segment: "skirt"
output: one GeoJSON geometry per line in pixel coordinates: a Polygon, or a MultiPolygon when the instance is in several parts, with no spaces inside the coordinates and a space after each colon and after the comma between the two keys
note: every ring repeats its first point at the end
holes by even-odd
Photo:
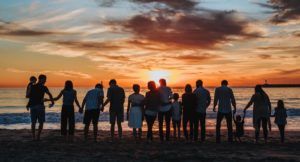
{"type": "Polygon", "coordinates": [[[129,119],[128,126],[131,128],[141,128],[142,126],[142,114],[141,107],[135,106],[133,107],[131,107],[129,114],[129,119]]]}

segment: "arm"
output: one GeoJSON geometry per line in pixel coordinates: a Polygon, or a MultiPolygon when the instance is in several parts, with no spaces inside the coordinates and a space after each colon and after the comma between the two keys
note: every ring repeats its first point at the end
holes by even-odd
{"type": "Polygon", "coordinates": [[[211,103],[211,97],[209,91],[207,91],[207,95],[208,95],[206,109],[207,109],[211,103]]]}
{"type": "Polygon", "coordinates": [[[105,106],[110,102],[111,94],[110,89],[108,89],[107,94],[107,98],[103,104],[102,108],[103,106],[103,110],[105,106]]]}
{"type": "Polygon", "coordinates": [[[81,108],[77,97],[77,92],[75,90],[75,102],[79,109],[81,108]]]}
{"type": "Polygon", "coordinates": [[[81,108],[79,110],[80,113],[82,113],[84,109],[86,102],[86,96],[83,100],[81,108]]]}
{"type": "Polygon", "coordinates": [[[49,90],[48,91],[48,87],[45,92],[49,97],[51,102],[51,105],[54,105],[54,102],[53,97],[49,90]]]}
{"type": "Polygon", "coordinates": [[[244,112],[244,115],[242,121],[243,123],[246,116],[246,112],[244,112]]]}
{"type": "Polygon", "coordinates": [[[233,112],[235,115],[236,111],[236,103],[234,95],[232,89],[230,89],[231,97],[231,101],[234,108],[233,112]]]}
{"type": "Polygon", "coordinates": [[[216,107],[218,103],[219,97],[218,98],[218,93],[217,89],[215,89],[214,100],[213,111],[216,112],[216,107]]]}
{"type": "Polygon", "coordinates": [[[131,102],[129,98],[128,99],[127,113],[127,121],[129,118],[129,111],[131,106],[131,102]]]}
{"type": "Polygon", "coordinates": [[[246,110],[253,104],[253,100],[254,96],[252,96],[250,100],[244,109],[244,113],[246,113],[246,110]]]}
{"type": "Polygon", "coordinates": [[[269,110],[269,114],[271,115],[272,109],[271,103],[268,95],[266,93],[267,102],[269,110]]]}
{"type": "MultiPolygon", "coordinates": [[[[54,102],[55,101],[59,100],[62,96],[63,94],[63,90],[62,90],[57,97],[53,98],[54,102]]],[[[46,98],[46,100],[47,100],[47,99],[46,98]]],[[[49,100],[48,99],[48,101],[49,101],[49,100]]]]}

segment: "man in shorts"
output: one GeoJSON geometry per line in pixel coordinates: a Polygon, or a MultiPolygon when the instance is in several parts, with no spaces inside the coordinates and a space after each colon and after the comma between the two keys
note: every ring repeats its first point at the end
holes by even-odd
{"type": "Polygon", "coordinates": [[[100,112],[100,110],[103,111],[103,106],[101,109],[101,105],[103,105],[103,100],[104,96],[103,87],[101,84],[96,84],[95,88],[87,92],[87,93],[82,103],[82,108],[80,109],[80,113],[82,113],[85,106],[85,110],[83,122],[85,124],[84,131],[84,136],[86,141],[88,137],[89,127],[91,122],[93,123],[94,139],[94,141],[97,141],[98,123],[100,112]]]}
{"type": "Polygon", "coordinates": [[[31,127],[33,140],[40,140],[40,136],[43,128],[43,125],[45,121],[45,114],[44,95],[46,94],[48,95],[51,101],[51,108],[54,104],[54,103],[52,95],[49,91],[49,90],[45,85],[47,79],[46,75],[39,75],[37,84],[31,86],[31,89],[29,95],[29,103],[31,118],[31,127]],[[35,129],[37,120],[39,123],[38,133],[36,137],[35,135],[35,129]]]}
{"type": "Polygon", "coordinates": [[[111,133],[111,138],[113,141],[114,137],[115,122],[117,119],[118,131],[119,139],[123,138],[122,137],[122,126],[121,124],[124,120],[124,108],[125,94],[124,89],[118,86],[116,81],[115,79],[111,79],[109,83],[110,87],[108,89],[107,94],[107,98],[105,102],[103,108],[106,104],[110,103],[110,110],[109,108],[110,115],[111,133]]]}

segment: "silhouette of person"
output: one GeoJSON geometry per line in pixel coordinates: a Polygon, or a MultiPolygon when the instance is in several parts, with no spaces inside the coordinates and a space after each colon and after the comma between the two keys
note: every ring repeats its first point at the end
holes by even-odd
{"type": "MultiPolygon", "coordinates": [[[[35,76],[31,76],[29,80],[29,82],[26,88],[26,98],[30,98],[30,94],[31,88],[35,83],[36,85],[37,78],[35,76]]],[[[28,102],[26,106],[27,111],[28,111],[30,107],[30,103],[28,99],[28,102]]]]}
{"type": "Polygon", "coordinates": [[[128,126],[131,128],[133,128],[133,134],[136,140],[137,137],[141,138],[142,132],[143,113],[144,105],[143,106],[144,99],[145,97],[141,94],[140,93],[140,87],[138,84],[134,84],[133,87],[133,89],[134,93],[129,96],[128,99],[127,118],[128,122],[128,126]],[[138,134],[136,130],[136,129],[138,129],[138,134]]]}
{"type": "Polygon", "coordinates": [[[278,127],[280,132],[281,142],[282,143],[284,143],[285,139],[285,127],[287,123],[287,111],[284,105],[284,104],[283,100],[278,100],[277,105],[276,109],[275,107],[275,112],[273,116],[271,117],[275,117],[275,123],[278,127]]]}
{"type": "Polygon", "coordinates": [[[270,100],[268,96],[264,91],[261,86],[262,85],[256,85],[255,88],[255,92],[252,96],[249,102],[246,106],[244,110],[244,113],[253,103],[253,125],[255,129],[255,135],[256,143],[257,143],[259,139],[259,135],[261,124],[263,128],[264,138],[265,142],[267,142],[268,134],[268,122],[270,117],[271,109],[271,104],[270,100]]]}
{"type": "Polygon", "coordinates": [[[197,80],[196,83],[196,88],[193,93],[197,96],[197,103],[195,116],[194,131],[194,140],[197,141],[198,139],[199,123],[200,121],[201,131],[201,141],[203,142],[205,141],[206,133],[206,123],[205,125],[206,119],[206,111],[209,106],[211,102],[211,97],[209,91],[203,87],[203,83],[202,80],[197,80]]]}
{"type": "Polygon", "coordinates": [[[158,89],[159,92],[161,97],[161,104],[158,115],[159,126],[159,130],[160,140],[163,141],[164,141],[163,124],[164,119],[165,119],[166,131],[166,141],[169,141],[170,131],[170,123],[172,111],[171,109],[172,105],[171,103],[172,95],[172,91],[170,87],[168,87],[165,79],[161,79],[159,80],[160,86],[158,89]]]}
{"type": "Polygon", "coordinates": [[[194,136],[194,129],[195,117],[195,113],[197,101],[196,95],[192,92],[192,86],[189,84],[188,83],[185,87],[185,92],[182,96],[183,115],[183,129],[186,140],[193,140],[194,136]],[[188,134],[187,128],[187,124],[189,123],[190,130],[190,134],[188,134]]]}
{"type": "Polygon", "coordinates": [[[218,104],[218,109],[216,125],[216,142],[220,144],[221,138],[220,139],[221,134],[220,133],[221,123],[224,117],[226,118],[227,127],[228,131],[228,140],[229,142],[233,142],[233,137],[232,118],[232,105],[234,109],[233,111],[234,115],[236,111],[236,104],[234,95],[232,89],[228,87],[228,82],[227,80],[223,80],[221,83],[221,87],[217,87],[215,90],[214,101],[213,111],[216,112],[216,107],[218,104]]]}
{"type": "Polygon", "coordinates": [[[147,141],[149,142],[153,140],[153,133],[152,131],[153,125],[156,119],[161,103],[161,99],[160,94],[156,87],[156,85],[154,81],[149,81],[148,83],[148,87],[149,91],[147,92],[146,93],[144,102],[145,108],[145,117],[147,124],[147,141]]]}
{"type": "MultiPolygon", "coordinates": [[[[75,128],[75,120],[74,105],[74,101],[80,110],[81,108],[77,98],[77,92],[73,87],[73,82],[69,80],[68,79],[65,83],[64,89],[62,90],[61,91],[57,97],[53,98],[54,101],[56,101],[63,97],[63,103],[61,111],[61,135],[63,135],[67,141],[68,140],[73,141],[74,132],[75,128]],[[67,128],[68,126],[68,130],[67,132],[67,128]]],[[[48,101],[48,99],[45,100],[48,101]]]]}
{"type": "Polygon", "coordinates": [[[103,107],[104,109],[103,102],[104,94],[103,89],[103,85],[98,83],[98,84],[95,85],[95,88],[88,91],[83,100],[81,110],[80,108],[80,113],[82,113],[85,107],[84,117],[83,120],[83,124],[85,124],[84,129],[84,137],[86,141],[88,138],[88,136],[89,128],[91,121],[93,125],[94,141],[97,141],[98,126],[98,122],[100,113],[101,110],[103,113],[103,107]]]}
{"type": "Polygon", "coordinates": [[[41,74],[38,78],[38,83],[31,86],[29,94],[29,103],[31,118],[32,125],[31,123],[32,134],[33,140],[40,140],[40,136],[43,128],[43,125],[45,121],[45,114],[44,95],[46,94],[49,96],[51,103],[49,107],[51,107],[55,104],[54,103],[52,95],[49,90],[45,85],[47,79],[46,75],[41,74]],[[37,137],[35,135],[35,128],[37,120],[39,123],[39,125],[37,137]]]}
{"type": "Polygon", "coordinates": [[[118,86],[116,81],[115,79],[111,79],[109,83],[110,88],[109,86],[107,93],[107,98],[104,104],[104,106],[110,103],[109,113],[110,113],[111,134],[111,138],[113,141],[114,137],[115,126],[115,122],[117,119],[118,131],[119,139],[123,138],[122,137],[122,126],[121,124],[124,120],[124,110],[125,94],[124,89],[118,86]]]}

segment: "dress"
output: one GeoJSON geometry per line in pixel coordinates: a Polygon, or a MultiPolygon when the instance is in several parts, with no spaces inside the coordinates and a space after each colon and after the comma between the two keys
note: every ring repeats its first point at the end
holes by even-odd
{"type": "Polygon", "coordinates": [[[142,105],[144,98],[144,96],[140,94],[137,94],[133,93],[135,94],[131,94],[128,99],[131,103],[131,107],[129,113],[129,119],[128,126],[131,128],[141,128],[142,126],[142,105]]]}

